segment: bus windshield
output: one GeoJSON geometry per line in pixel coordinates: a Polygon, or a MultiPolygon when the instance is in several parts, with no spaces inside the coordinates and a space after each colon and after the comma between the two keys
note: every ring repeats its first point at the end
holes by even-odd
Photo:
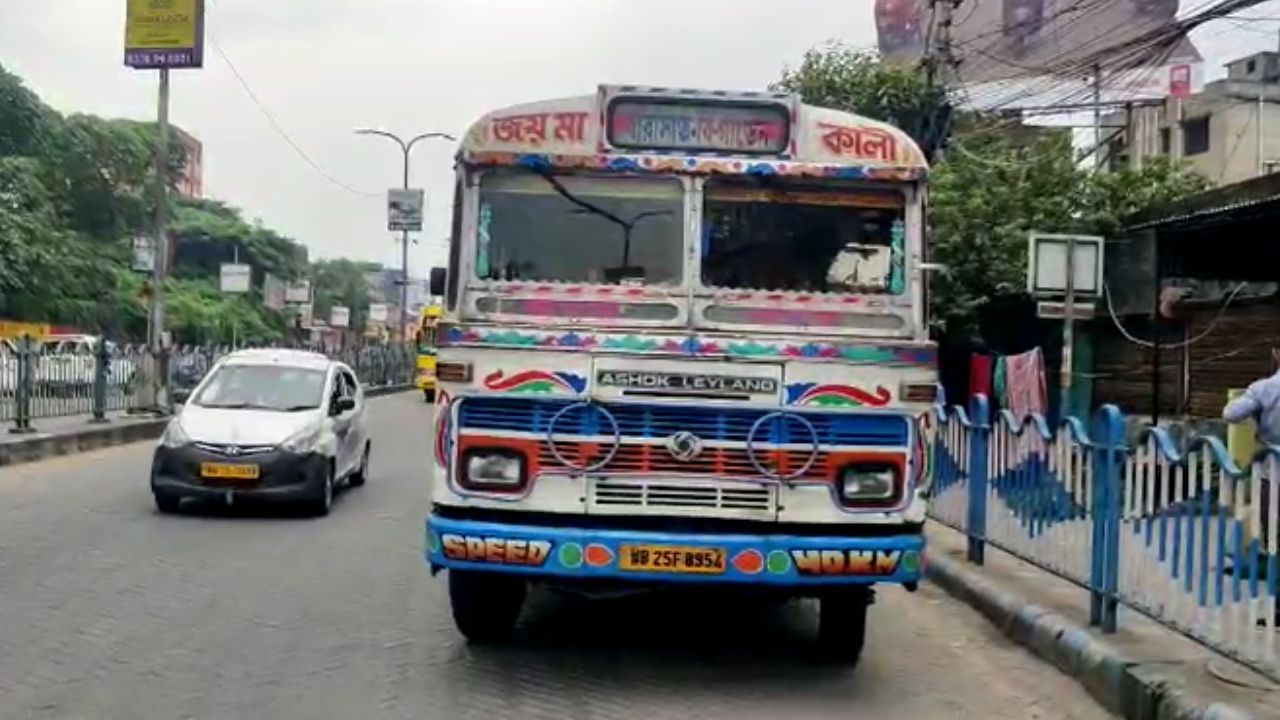
{"type": "Polygon", "coordinates": [[[904,199],[898,192],[725,180],[709,182],[704,196],[702,284],[724,288],[833,293],[903,293],[904,199]]]}
{"type": "Polygon", "coordinates": [[[494,173],[482,179],[477,237],[476,275],[483,280],[522,280],[641,285],[677,285],[681,284],[683,186],[676,178],[658,178],[558,176],[527,173],[494,173]]]}

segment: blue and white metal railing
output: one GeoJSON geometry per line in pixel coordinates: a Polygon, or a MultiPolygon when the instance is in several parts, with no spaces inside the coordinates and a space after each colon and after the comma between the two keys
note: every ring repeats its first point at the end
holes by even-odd
{"type": "Polygon", "coordinates": [[[1079,585],[1090,592],[1090,621],[1110,633],[1116,628],[1121,603],[1270,674],[1280,676],[1280,635],[1276,628],[1277,585],[1280,575],[1280,493],[1267,490],[1271,480],[1280,479],[1280,447],[1266,448],[1247,469],[1237,467],[1217,437],[1195,437],[1181,453],[1164,430],[1147,430],[1132,448],[1124,443],[1124,416],[1113,406],[1102,407],[1090,424],[1068,417],[1054,430],[1037,414],[1020,419],[1005,411],[991,418],[985,398],[976,397],[968,408],[936,409],[931,516],[967,534],[969,561],[982,564],[987,543],[1079,585]]]}

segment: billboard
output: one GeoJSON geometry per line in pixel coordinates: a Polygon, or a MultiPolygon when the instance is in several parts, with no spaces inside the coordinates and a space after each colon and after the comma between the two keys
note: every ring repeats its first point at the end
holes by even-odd
{"type": "Polygon", "coordinates": [[[267,273],[264,278],[262,293],[264,306],[270,309],[278,311],[283,310],[286,305],[287,299],[287,295],[286,284],[274,275],[267,273]]]}
{"type": "MultiPolygon", "coordinates": [[[[976,107],[1013,107],[1089,102],[1092,90],[1086,79],[1094,62],[1100,61],[1106,102],[1164,97],[1180,89],[1187,72],[1170,73],[1173,67],[1199,65],[1202,57],[1186,36],[1170,49],[1154,50],[1139,40],[1154,32],[1174,29],[1180,0],[967,0],[954,9],[952,36],[953,54],[959,62],[958,77],[976,107]]],[[[879,50],[888,58],[914,62],[923,55],[930,22],[929,0],[876,0],[875,9],[879,50]]]]}
{"type": "Polygon", "coordinates": [[[203,62],[205,0],[126,0],[125,66],[142,69],[169,68],[200,68],[203,62]]]}
{"type": "Polygon", "coordinates": [[[311,288],[310,281],[306,280],[300,281],[288,284],[285,293],[285,302],[292,304],[303,304],[311,302],[311,288]]]}
{"type": "Polygon", "coordinates": [[[251,266],[244,264],[225,263],[220,266],[220,290],[225,293],[245,293],[250,292],[252,272],[251,266]]]}
{"type": "Polygon", "coordinates": [[[329,325],[336,328],[347,328],[350,323],[350,308],[345,306],[333,306],[331,309],[329,325]]]}
{"type": "Polygon", "coordinates": [[[424,191],[420,189],[390,189],[387,196],[388,230],[395,231],[421,231],[423,222],[424,191]]]}

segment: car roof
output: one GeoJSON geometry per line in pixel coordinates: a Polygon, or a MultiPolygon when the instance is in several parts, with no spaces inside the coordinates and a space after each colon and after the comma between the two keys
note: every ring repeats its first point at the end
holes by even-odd
{"type": "Polygon", "coordinates": [[[246,349],[233,352],[226,356],[223,361],[226,364],[244,365],[251,364],[276,364],[296,367],[326,370],[337,363],[326,355],[312,351],[288,349],[246,349]]]}

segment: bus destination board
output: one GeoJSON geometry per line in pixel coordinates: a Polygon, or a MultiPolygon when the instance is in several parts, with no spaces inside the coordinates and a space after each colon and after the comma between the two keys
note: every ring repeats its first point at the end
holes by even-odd
{"type": "Polygon", "coordinates": [[[666,150],[760,154],[779,154],[787,150],[789,139],[789,113],[783,106],[767,104],[656,101],[645,99],[619,99],[610,104],[608,124],[610,143],[614,148],[644,150],[666,150]]]}

